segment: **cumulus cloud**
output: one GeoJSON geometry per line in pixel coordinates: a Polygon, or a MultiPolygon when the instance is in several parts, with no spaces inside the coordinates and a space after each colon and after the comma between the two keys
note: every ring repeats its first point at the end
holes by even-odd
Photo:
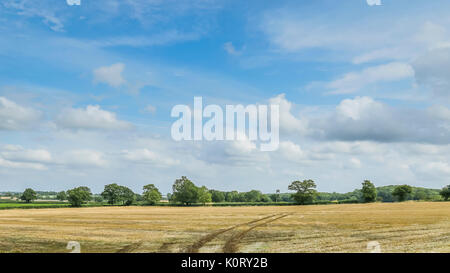
{"type": "Polygon", "coordinates": [[[357,141],[394,142],[411,142],[441,144],[450,144],[450,110],[442,105],[436,105],[425,109],[405,108],[393,107],[369,97],[358,97],[342,100],[333,110],[323,109],[320,115],[314,115],[304,112],[297,118],[291,112],[292,104],[283,96],[278,96],[270,101],[275,102],[285,106],[280,107],[280,127],[289,132],[297,132],[297,137],[309,137],[316,140],[329,141],[346,141],[350,142],[357,141]]]}
{"type": "Polygon", "coordinates": [[[77,167],[77,168],[84,167],[104,167],[108,165],[108,161],[102,152],[93,150],[83,149],[62,151],[54,155],[49,151],[45,149],[26,149],[18,145],[5,145],[0,151],[0,166],[15,168],[23,168],[41,170],[45,170],[52,166],[62,166],[70,168],[77,167]]]}
{"type": "Polygon", "coordinates": [[[231,156],[240,155],[244,155],[249,154],[257,149],[256,144],[253,142],[247,139],[243,140],[237,140],[228,142],[228,144],[225,150],[228,155],[233,155],[231,156]]]}
{"type": "MultiPolygon", "coordinates": [[[[316,136],[331,140],[358,141],[365,140],[369,140],[381,142],[416,142],[442,144],[448,144],[450,141],[450,131],[448,127],[448,121],[441,118],[436,118],[435,111],[428,109],[400,109],[392,107],[368,97],[357,97],[354,99],[343,100],[328,117],[311,119],[310,124],[316,136]]],[[[439,113],[447,113],[441,108],[439,113]]]]}
{"type": "Polygon", "coordinates": [[[44,149],[39,149],[31,150],[22,148],[24,147],[13,145],[5,146],[3,151],[0,152],[0,154],[4,159],[12,161],[27,162],[48,163],[52,161],[52,156],[50,152],[44,149]]]}
{"type": "Polygon", "coordinates": [[[110,66],[106,66],[100,67],[96,69],[93,71],[94,81],[96,83],[104,83],[116,88],[119,87],[125,83],[127,81],[123,78],[122,73],[125,69],[125,65],[122,63],[117,63],[110,66]]]}
{"type": "Polygon", "coordinates": [[[306,154],[299,145],[296,144],[290,141],[284,141],[280,143],[280,145],[279,149],[281,154],[287,159],[292,161],[297,162],[304,160],[306,158],[306,154]]]}
{"type": "Polygon", "coordinates": [[[292,114],[292,106],[293,106],[291,102],[287,100],[285,94],[281,94],[268,100],[271,105],[279,105],[279,109],[280,113],[279,117],[280,119],[280,128],[282,131],[291,133],[293,132],[302,133],[306,133],[308,125],[305,119],[298,118],[292,114]]]}
{"type": "Polygon", "coordinates": [[[20,130],[28,128],[35,124],[39,119],[42,114],[38,111],[27,107],[21,106],[3,97],[0,97],[0,130],[20,130]]]}
{"type": "Polygon", "coordinates": [[[0,167],[6,168],[21,169],[46,170],[47,168],[46,164],[52,162],[52,157],[51,153],[44,149],[36,149],[34,150],[30,149],[26,149],[18,145],[6,145],[0,149],[0,167]]]}
{"type": "Polygon", "coordinates": [[[118,120],[115,113],[103,110],[97,105],[89,105],[85,108],[70,108],[63,110],[56,120],[57,125],[62,128],[75,129],[93,129],[116,130],[125,130],[133,128],[132,124],[125,121],[118,120]]]}

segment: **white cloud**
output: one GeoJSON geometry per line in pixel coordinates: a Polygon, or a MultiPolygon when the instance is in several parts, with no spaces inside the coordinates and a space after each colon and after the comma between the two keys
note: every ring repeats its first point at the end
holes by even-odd
{"type": "Polygon", "coordinates": [[[407,49],[399,47],[395,47],[393,48],[386,48],[378,49],[371,51],[367,53],[364,53],[353,58],[352,63],[355,64],[360,64],[367,63],[372,61],[381,60],[404,60],[409,58],[412,54],[409,49],[407,49]]]}
{"type": "Polygon", "coordinates": [[[383,104],[375,101],[369,97],[357,97],[354,99],[346,99],[342,101],[336,108],[337,117],[345,119],[349,118],[355,120],[359,120],[363,118],[367,118],[367,115],[371,115],[371,113],[379,113],[384,111],[385,109],[383,104]]]}
{"type": "Polygon", "coordinates": [[[348,73],[336,80],[326,85],[326,88],[333,89],[332,93],[337,94],[342,94],[353,93],[357,91],[370,84],[381,82],[391,82],[413,77],[414,75],[414,71],[412,67],[408,64],[396,62],[391,63],[377,66],[369,67],[359,72],[354,72],[348,73]]]}
{"type": "Polygon", "coordinates": [[[416,41],[423,44],[429,48],[427,49],[432,49],[440,47],[450,41],[450,37],[447,32],[446,28],[440,25],[428,21],[423,24],[418,31],[414,37],[416,41]]]}
{"type": "Polygon", "coordinates": [[[50,152],[44,149],[29,150],[25,149],[20,146],[6,145],[3,151],[0,152],[0,156],[7,160],[14,161],[25,162],[48,163],[52,161],[52,156],[50,152]]]}
{"type": "Polygon", "coordinates": [[[62,128],[77,129],[93,129],[116,130],[125,130],[133,128],[132,124],[125,121],[118,120],[115,113],[100,109],[100,106],[96,105],[88,105],[85,109],[81,108],[69,108],[62,111],[62,113],[58,117],[56,122],[58,126],[62,128]]]}
{"type": "MultiPolygon", "coordinates": [[[[342,17],[335,18],[331,23],[328,14],[317,15],[311,16],[305,13],[307,9],[303,10],[287,9],[281,9],[265,13],[261,20],[262,21],[261,28],[266,35],[270,43],[283,51],[292,53],[312,48],[317,48],[349,51],[353,50],[357,52],[363,49],[374,49],[387,46],[387,42],[390,45],[398,41],[399,33],[404,34],[405,31],[404,26],[396,26],[393,22],[387,21],[391,28],[387,31],[382,28],[387,22],[367,17],[358,21],[358,25],[355,25],[353,20],[348,20],[342,17]]],[[[336,10],[336,15],[344,15],[336,10]]]]}
{"type": "Polygon", "coordinates": [[[373,6],[375,5],[377,6],[382,5],[381,0],[366,0],[366,1],[369,6],[373,6]]]}
{"type": "Polygon", "coordinates": [[[71,6],[76,5],[81,5],[81,0],[66,0],[66,3],[71,6]]]}
{"type": "Polygon", "coordinates": [[[274,97],[269,100],[270,104],[275,105],[279,105],[280,117],[279,115],[280,121],[280,129],[286,132],[295,132],[304,134],[307,130],[308,125],[306,120],[297,118],[291,113],[292,107],[292,103],[287,100],[285,94],[281,94],[275,97],[274,97]]]}
{"type": "Polygon", "coordinates": [[[52,2],[51,5],[47,5],[41,1],[32,1],[28,0],[14,1],[9,0],[2,4],[7,8],[14,10],[16,10],[18,15],[29,17],[38,17],[42,18],[43,22],[49,26],[53,31],[59,32],[64,31],[64,26],[61,18],[56,15],[57,5],[54,5],[52,2]]]}
{"type": "Polygon", "coordinates": [[[242,51],[237,50],[233,44],[231,43],[233,42],[226,42],[224,45],[224,50],[230,55],[235,55],[233,56],[241,55],[242,53],[242,51]]]}
{"type": "Polygon", "coordinates": [[[122,152],[124,159],[134,162],[138,163],[158,165],[161,166],[170,166],[179,164],[180,162],[179,160],[175,160],[166,156],[151,150],[147,149],[137,149],[133,150],[123,150],[122,152]]]}
{"type": "Polygon", "coordinates": [[[47,150],[41,149],[29,150],[31,149],[25,149],[18,145],[5,145],[0,151],[0,167],[11,169],[25,169],[42,170],[46,170],[47,168],[46,164],[50,163],[52,160],[52,155],[47,150]]]}
{"type": "Polygon", "coordinates": [[[361,168],[362,165],[360,160],[357,158],[353,157],[349,160],[350,166],[351,166],[355,168],[361,168]]]}
{"type": "Polygon", "coordinates": [[[11,161],[0,158],[0,167],[6,168],[9,169],[13,168],[16,169],[16,168],[20,169],[24,169],[43,170],[47,170],[47,167],[44,165],[36,163],[18,162],[11,161]]]}
{"type": "Polygon", "coordinates": [[[40,119],[41,113],[33,109],[18,105],[18,104],[3,97],[0,97],[0,130],[18,130],[25,129],[33,125],[40,119]]]}
{"type": "Polygon", "coordinates": [[[250,140],[246,139],[247,140],[237,140],[229,142],[225,150],[226,151],[228,155],[242,155],[249,154],[257,149],[256,144],[250,140]]]}
{"type": "Polygon", "coordinates": [[[58,160],[58,163],[65,165],[69,167],[105,167],[108,165],[108,161],[105,158],[103,153],[99,151],[90,150],[86,149],[79,150],[73,150],[63,153],[62,158],[58,160]]]}
{"type": "Polygon", "coordinates": [[[94,70],[93,72],[94,78],[94,82],[97,83],[104,83],[116,88],[119,87],[125,83],[127,81],[123,78],[122,73],[126,66],[122,63],[117,63],[110,66],[106,66],[100,67],[94,70]]]}
{"type": "Polygon", "coordinates": [[[309,123],[314,136],[326,139],[350,141],[363,141],[368,140],[380,142],[416,142],[442,144],[448,144],[450,140],[450,129],[448,125],[448,120],[442,118],[447,114],[445,108],[436,112],[429,109],[409,109],[395,108],[383,103],[368,97],[355,97],[357,98],[343,100],[336,108],[334,112],[329,113],[327,117],[310,118],[309,123]]]}
{"type": "Polygon", "coordinates": [[[297,162],[301,161],[305,159],[305,153],[301,148],[300,146],[290,141],[281,141],[279,149],[281,154],[287,159],[292,161],[297,162]]]}

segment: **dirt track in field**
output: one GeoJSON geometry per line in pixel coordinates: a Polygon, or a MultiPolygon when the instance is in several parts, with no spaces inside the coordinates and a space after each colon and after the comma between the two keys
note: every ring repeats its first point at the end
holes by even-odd
{"type": "MultiPolygon", "coordinates": [[[[227,240],[222,250],[223,250],[224,253],[233,253],[237,252],[238,248],[239,241],[245,237],[248,233],[256,228],[264,226],[279,219],[283,218],[290,215],[291,214],[283,214],[283,215],[273,218],[267,221],[261,222],[263,223],[259,222],[264,219],[260,219],[262,220],[256,222],[256,224],[245,230],[235,235],[234,235],[227,240]]],[[[268,216],[266,219],[269,218],[268,216]]]]}
{"type": "Polygon", "coordinates": [[[190,253],[197,253],[201,247],[202,247],[207,243],[211,241],[218,236],[224,233],[235,229],[242,226],[249,225],[254,224],[252,223],[257,223],[266,219],[276,216],[278,214],[273,214],[275,215],[270,215],[262,218],[260,219],[253,220],[249,222],[244,223],[232,226],[228,228],[219,230],[209,234],[203,237],[187,248],[185,252],[190,253]]]}

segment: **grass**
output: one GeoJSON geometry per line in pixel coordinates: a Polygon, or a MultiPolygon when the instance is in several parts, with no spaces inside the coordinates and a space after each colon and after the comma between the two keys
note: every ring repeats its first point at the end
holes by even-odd
{"type": "Polygon", "coordinates": [[[450,252],[450,202],[407,202],[403,203],[392,203],[290,206],[208,207],[107,207],[12,210],[0,210],[0,252],[69,252],[66,247],[68,241],[78,241],[81,245],[81,252],[274,252],[368,252],[367,243],[371,241],[380,242],[382,252],[450,252]]]}

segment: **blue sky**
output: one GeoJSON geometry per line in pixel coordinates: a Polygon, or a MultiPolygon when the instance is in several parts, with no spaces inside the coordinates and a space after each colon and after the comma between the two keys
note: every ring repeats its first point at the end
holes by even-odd
{"type": "Polygon", "coordinates": [[[448,1],[381,0],[381,5],[368,5],[366,0],[330,1],[225,1],[203,0],[182,1],[106,0],[57,1],[3,0],[0,7],[0,190],[23,190],[26,186],[42,190],[61,190],[84,184],[99,193],[105,184],[114,182],[129,186],[138,193],[145,184],[154,183],[164,192],[169,192],[173,181],[182,175],[187,175],[197,184],[221,190],[242,190],[259,189],[265,192],[287,191],[287,185],[293,180],[314,179],[321,191],[351,191],[365,179],[370,179],[377,185],[404,184],[440,188],[447,184],[450,171],[450,5],[448,1]],[[277,152],[260,152],[252,143],[214,142],[174,142],[170,136],[170,109],[177,104],[192,105],[194,96],[202,96],[205,104],[239,104],[278,103],[281,115],[280,148],[277,152]]]}

